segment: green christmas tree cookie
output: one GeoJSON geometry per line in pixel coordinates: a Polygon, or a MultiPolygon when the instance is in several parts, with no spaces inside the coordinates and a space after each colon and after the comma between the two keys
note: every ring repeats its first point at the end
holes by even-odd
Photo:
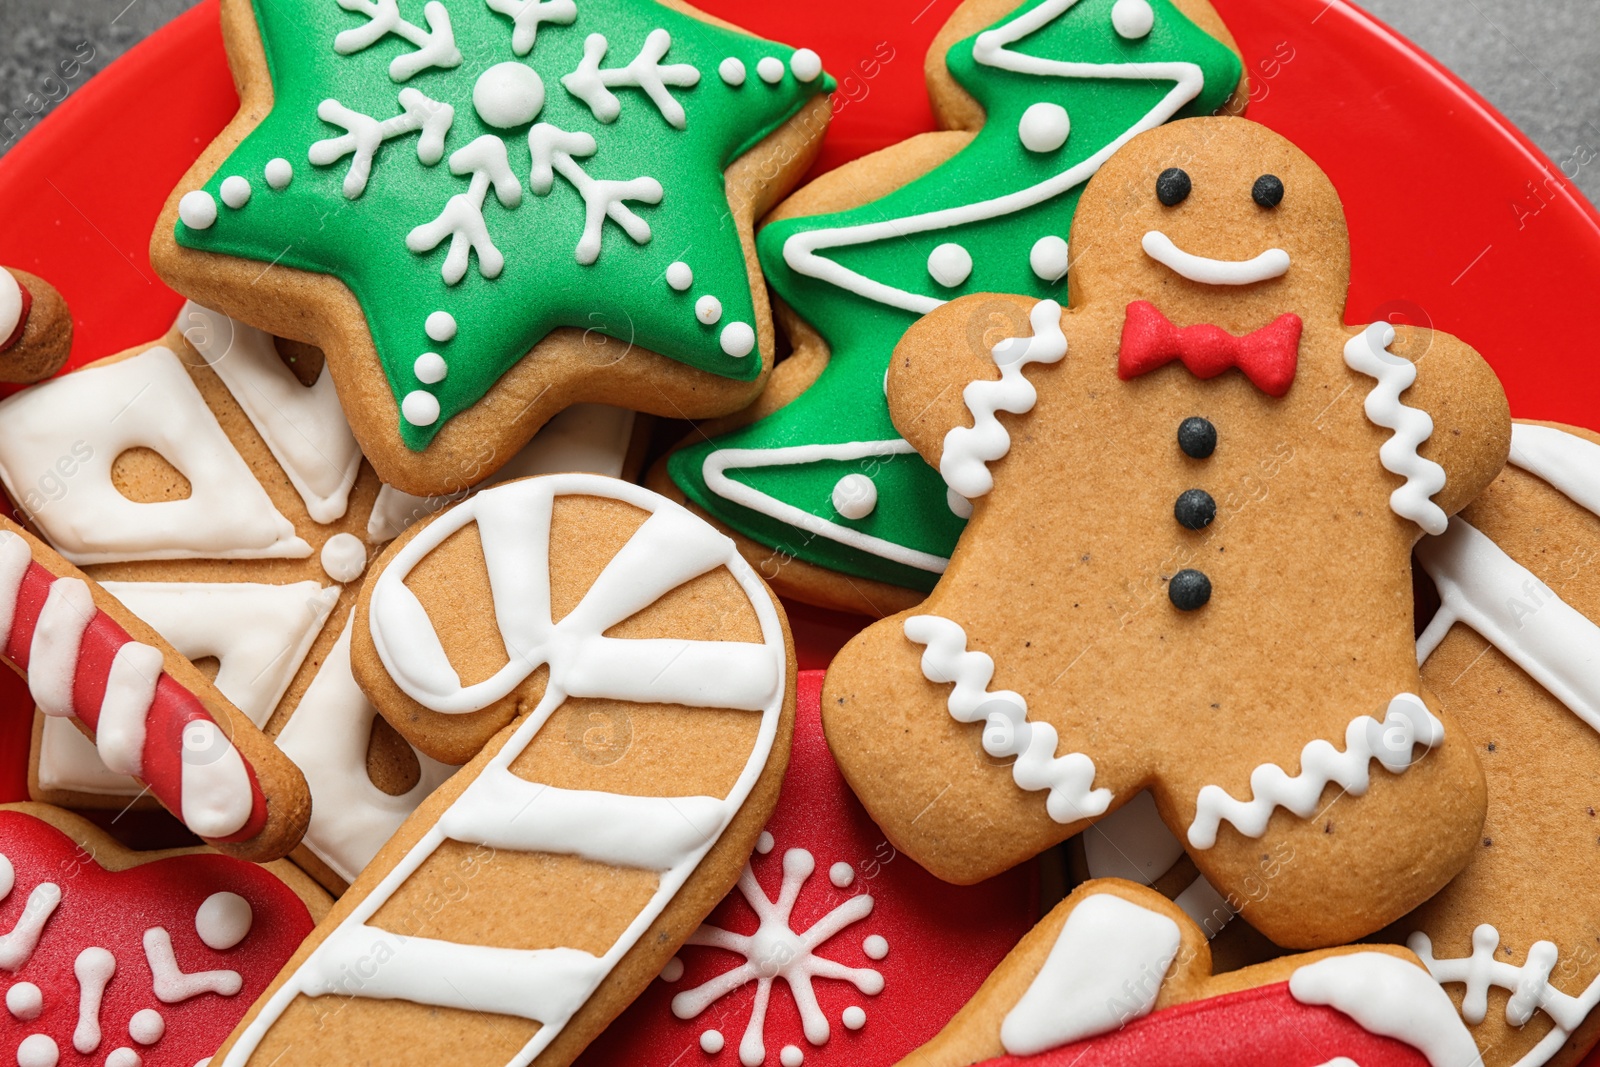
{"type": "MultiPolygon", "coordinates": [[[[178,188],[153,250],[157,266],[175,287],[283,334],[323,345],[360,439],[378,466],[408,467],[399,448],[426,451],[455,417],[479,404],[553,330],[589,335],[587,366],[551,361],[551,379],[521,381],[478,437],[508,454],[555,411],[582,398],[629,404],[650,389],[641,353],[667,358],[665,396],[711,397],[700,416],[734,411],[753,396],[769,364],[765,300],[748,255],[748,215],[801,174],[826,122],[822,96],[833,88],[814,52],[779,46],[648,0],[224,0],[225,34],[243,98],[241,114],[178,188]],[[795,160],[735,183],[733,167],[779,149],[795,160]],[[330,290],[344,296],[351,313],[341,318],[330,290]],[[376,438],[380,418],[396,448],[376,438]]],[[[450,488],[400,471],[407,490],[450,488]]]]}
{"type": "MultiPolygon", "coordinates": [[[[668,474],[689,499],[730,528],[781,554],[844,575],[924,592],[933,587],[971,510],[894,430],[882,390],[890,355],[909,324],[949,299],[979,291],[1065,299],[1069,227],[1083,184],[1116,149],[1140,132],[1174,118],[1212,113],[1226,102],[1241,79],[1240,59],[1166,0],[1027,0],[984,31],[951,46],[945,57],[950,76],[983,107],[982,128],[965,148],[934,169],[882,197],[852,210],[776,221],[758,234],[759,257],[773,289],[830,349],[826,366],[811,386],[789,404],[741,429],[686,447],[669,458],[668,474]]],[[[773,569],[781,591],[828,603],[862,605],[792,581],[773,569]]]]}

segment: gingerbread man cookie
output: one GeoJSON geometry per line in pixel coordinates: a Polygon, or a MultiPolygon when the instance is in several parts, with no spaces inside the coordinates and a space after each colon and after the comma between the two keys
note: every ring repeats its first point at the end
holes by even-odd
{"type": "Polygon", "coordinates": [[[800,179],[821,143],[832,85],[815,52],[768,43],[681,5],[642,0],[347,0],[308,7],[228,0],[222,10],[229,59],[242,94],[241,111],[173,191],[152,239],[152,265],[178,291],[272,332],[317,345],[325,351],[356,438],[384,480],[417,495],[456,492],[486,478],[556,413],[577,402],[607,402],[678,418],[726,415],[755,399],[771,368],[775,342],[751,230],[756,219],[800,179]]]}
{"type": "Polygon", "coordinates": [[[936,1038],[900,1062],[900,1067],[1194,1067],[1352,1067],[1476,1067],[1477,1048],[1448,1001],[1411,953],[1388,947],[1348,947],[1290,956],[1215,976],[1205,935],[1181,909],[1153,890],[1113,879],[1086,882],[1052,910],[999,966],[974,997],[936,1038]]]}
{"type": "Polygon", "coordinates": [[[44,804],[0,805],[0,931],[0,972],[6,973],[0,1044],[19,1066],[189,1067],[209,1055],[331,906],[332,901],[307,875],[285,860],[258,866],[202,847],[133,853],[86,820],[44,804]]]}
{"type": "Polygon", "coordinates": [[[1513,430],[1509,465],[1488,489],[1451,522],[1447,532],[1419,543],[1416,556],[1438,591],[1441,605],[1418,642],[1423,678],[1476,747],[1488,781],[1488,813],[1481,839],[1467,868],[1426,904],[1391,927],[1393,938],[1411,946],[1452,996],[1491,1067],[1578,1064],[1600,1037],[1600,961],[1594,950],[1600,931],[1600,903],[1591,887],[1594,859],[1600,843],[1600,629],[1600,435],[1574,427],[1518,422],[1513,430]]]}
{"type": "Polygon", "coordinates": [[[1511,425],[1496,376],[1472,349],[1445,334],[1343,323],[1349,250],[1339,198],[1316,164],[1282,138],[1244,119],[1185,119],[1136,137],[1089,182],[1075,220],[1070,312],[1051,301],[973,295],[934,311],[908,333],[892,362],[887,393],[897,428],[976,510],[945,575],[923,606],[870,627],[843,650],[828,674],[824,725],[851,785],[896,845],[949,880],[977,881],[1072,834],[1147,788],[1202,875],[1276,943],[1303,948],[1342,943],[1380,928],[1435,893],[1472,856],[1485,807],[1483,778],[1467,738],[1451,728],[1419,679],[1413,644],[1410,549],[1486,486],[1504,464],[1511,425]],[[1270,865],[1268,893],[1245,890],[1270,865]]]}
{"type": "Polygon", "coordinates": [[[351,652],[355,675],[382,713],[425,752],[460,751],[475,736],[483,748],[417,809],[347,892],[212,1062],[219,1067],[271,1064],[285,1054],[321,1062],[540,1064],[568,1064],[662,969],[736,880],[775,804],[788,756],[796,696],[793,646],[778,602],[729,541],[680,506],[625,481],[570,474],[524,479],[491,488],[408,530],[374,564],[356,613],[351,652]],[[587,743],[595,716],[611,724],[612,745],[587,743]]]}
{"type": "Polygon", "coordinates": [[[57,372],[67,361],[71,350],[72,324],[65,302],[57,290],[42,278],[14,268],[0,267],[0,382],[25,383],[39,381],[57,372]]]}

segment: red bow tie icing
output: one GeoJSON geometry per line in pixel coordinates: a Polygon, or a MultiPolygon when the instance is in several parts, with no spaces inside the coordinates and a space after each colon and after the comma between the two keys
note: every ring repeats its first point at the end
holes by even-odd
{"type": "Polygon", "coordinates": [[[1150,303],[1142,300],[1129,303],[1120,345],[1118,375],[1126,381],[1179,359],[1198,378],[1209,379],[1237,366],[1262,391],[1275,398],[1285,395],[1294,380],[1303,321],[1294,313],[1286,313],[1267,326],[1239,338],[1209,323],[1178,328],[1150,303]]]}

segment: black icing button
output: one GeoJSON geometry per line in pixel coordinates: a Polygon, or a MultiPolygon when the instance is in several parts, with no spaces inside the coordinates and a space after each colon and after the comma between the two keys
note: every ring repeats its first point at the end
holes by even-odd
{"type": "Polygon", "coordinates": [[[1165,206],[1172,207],[1184,201],[1190,195],[1192,184],[1190,176],[1181,168],[1168,168],[1158,175],[1156,183],[1156,192],[1158,200],[1165,206]]]}
{"type": "Polygon", "coordinates": [[[1211,422],[1201,417],[1190,417],[1183,420],[1178,429],[1178,445],[1184,453],[1192,458],[1203,459],[1211,456],[1217,444],[1217,431],[1211,422]]]}
{"type": "Polygon", "coordinates": [[[1276,208],[1281,202],[1285,193],[1284,185],[1281,179],[1274,175],[1264,174],[1257,178],[1252,187],[1252,198],[1257,205],[1263,208],[1270,209],[1276,208]]]}
{"type": "Polygon", "coordinates": [[[1202,572],[1192,569],[1185,569],[1173,575],[1169,583],[1169,598],[1175,607],[1183,611],[1193,611],[1205,606],[1211,597],[1211,582],[1202,572]]]}
{"type": "Polygon", "coordinates": [[[1212,496],[1204,490],[1190,489],[1181,494],[1177,499],[1174,508],[1174,516],[1181,525],[1190,530],[1200,530],[1211,524],[1216,515],[1216,504],[1212,496]]]}

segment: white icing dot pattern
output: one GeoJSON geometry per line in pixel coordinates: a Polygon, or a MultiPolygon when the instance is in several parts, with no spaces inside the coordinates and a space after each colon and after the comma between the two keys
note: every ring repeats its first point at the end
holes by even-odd
{"type": "Polygon", "coordinates": [[[757,73],[761,80],[769,84],[776,84],[783,78],[785,67],[781,60],[771,56],[762,58],[757,64],[757,73]]]}
{"type": "Polygon", "coordinates": [[[122,1046],[111,1052],[106,1061],[105,1067],[142,1067],[142,1057],[134,1050],[126,1046],[122,1046]]]}
{"type": "Polygon", "coordinates": [[[863,1028],[866,1022],[866,1014],[863,1008],[855,1004],[845,1008],[841,1014],[841,1021],[845,1028],[852,1031],[858,1031],[863,1028]]]}
{"type": "Polygon", "coordinates": [[[511,129],[531,122],[541,111],[545,99],[543,82],[533,69],[519,62],[507,61],[488,67],[475,82],[472,96],[474,109],[486,124],[501,129],[511,129]]]}
{"type": "Polygon", "coordinates": [[[1148,0],[1116,0],[1112,10],[1112,19],[1113,27],[1120,36],[1126,39],[1135,40],[1144,38],[1152,31],[1154,20],[1154,12],[1148,0]]]}
{"type": "Polygon", "coordinates": [[[178,211],[180,220],[191,229],[202,230],[210,228],[216,221],[218,214],[216,203],[210,194],[202,190],[195,190],[185,194],[180,200],[178,211]]]}
{"type": "Polygon", "coordinates": [[[863,942],[863,951],[870,959],[879,960],[886,958],[889,950],[888,942],[883,936],[874,934],[867,937],[863,942]]]}
{"type": "Polygon", "coordinates": [[[238,894],[225,891],[212,894],[205,899],[197,910],[195,920],[196,932],[204,944],[216,951],[225,951],[239,944],[249,932],[253,921],[253,911],[248,901],[238,894]]]}
{"type": "Polygon", "coordinates": [[[59,1049],[54,1040],[45,1034],[33,1034],[23,1039],[17,1048],[16,1061],[19,1067],[55,1067],[59,1061],[59,1049]]]}
{"type": "Polygon", "coordinates": [[[771,852],[775,845],[775,840],[773,836],[770,832],[764,830],[758,837],[756,845],[756,851],[761,854],[765,855],[771,852]]]}
{"type": "Polygon", "coordinates": [[[684,965],[681,958],[675,956],[666,964],[660,974],[660,978],[667,983],[672,983],[681,979],[684,972],[684,965]]]}
{"type": "Polygon", "coordinates": [[[787,1045],[782,1050],[779,1056],[782,1067],[801,1067],[804,1061],[804,1055],[801,1049],[793,1045],[787,1045]]]}
{"type": "Polygon", "coordinates": [[[719,1054],[725,1046],[724,1036],[718,1030],[713,1029],[703,1032],[699,1041],[702,1051],[709,1055],[719,1054]]]}
{"type": "Polygon", "coordinates": [[[674,291],[684,292],[692,286],[694,277],[692,269],[686,262],[676,261],[669,265],[665,273],[666,282],[674,291]]]}
{"type": "Polygon", "coordinates": [[[832,865],[829,874],[830,880],[835,887],[842,888],[847,888],[853,883],[855,876],[854,868],[848,863],[841,861],[832,865]]]}
{"type": "Polygon", "coordinates": [[[1069,250],[1068,241],[1057,235],[1046,235],[1035,242],[1030,251],[1029,260],[1030,267],[1035,275],[1043,281],[1053,283],[1060,281],[1067,273],[1069,266],[1069,250]]]}
{"type": "Polygon", "coordinates": [[[146,1008],[135,1013],[130,1020],[128,1026],[129,1035],[139,1044],[147,1046],[152,1045],[159,1041],[165,1033],[165,1021],[161,1014],[154,1009],[146,1008]]]}
{"type": "Polygon", "coordinates": [[[750,324],[736,321],[728,324],[723,328],[720,338],[721,347],[725,354],[739,359],[747,356],[755,349],[756,335],[750,324]]]}
{"type": "MultiPolygon", "coordinates": [[[[832,490],[831,501],[835,510],[844,518],[858,520],[865,518],[875,510],[878,495],[876,485],[869,476],[859,473],[851,473],[840,478],[832,490]]],[[[845,866],[848,870],[848,864],[839,864],[845,866]]]]}
{"type": "Polygon", "coordinates": [[[342,584],[348,584],[357,580],[365,569],[367,561],[366,547],[359,537],[349,533],[339,533],[328,539],[321,550],[320,561],[324,570],[331,579],[342,584]]]}
{"type": "Polygon", "coordinates": [[[293,176],[293,166],[287,158],[277,157],[268,161],[264,168],[264,178],[270,188],[277,191],[283,190],[291,183],[293,176]]]}
{"type": "Polygon", "coordinates": [[[427,336],[432,340],[439,343],[447,343],[457,335],[457,323],[453,315],[443,310],[438,310],[429,314],[425,321],[424,329],[427,336]]]}
{"type": "Polygon", "coordinates": [[[823,70],[821,58],[813,49],[803,48],[796,51],[792,56],[790,62],[790,68],[796,78],[803,83],[808,83],[819,77],[823,70]]]}
{"type": "Polygon", "coordinates": [[[443,380],[448,375],[448,363],[439,353],[425,352],[414,361],[413,369],[415,377],[424,384],[435,384],[443,380]]]}
{"type": "Polygon", "coordinates": [[[1046,153],[1058,150],[1065,144],[1070,132],[1070,121],[1067,111],[1059,104],[1048,102],[1038,102],[1026,109],[1019,123],[1019,137],[1025,148],[1034,153],[1046,153]]]}
{"type": "Polygon", "coordinates": [[[248,180],[239,175],[233,175],[225,178],[220,187],[220,196],[223,202],[228,208],[236,210],[245,206],[251,198],[252,188],[248,180]]]}
{"type": "Polygon", "coordinates": [[[970,253],[959,244],[948,242],[939,245],[933,249],[928,258],[927,267],[930,276],[939,284],[947,288],[952,288],[963,284],[971,274],[973,263],[970,253]]]}
{"type": "Polygon", "coordinates": [[[715,296],[707,295],[699,298],[695,305],[695,312],[697,320],[705,325],[713,325],[721,319],[722,313],[722,304],[715,296]]]}
{"type": "Polygon", "coordinates": [[[42,993],[38,986],[30,982],[18,982],[8,989],[5,996],[7,1010],[15,1018],[22,1021],[30,1021],[37,1018],[41,1014],[43,1006],[42,993]]]}
{"type": "Polygon", "coordinates": [[[402,413],[407,422],[416,426],[430,426],[438,420],[440,413],[440,405],[437,398],[421,389],[407,393],[402,402],[402,413]]]}
{"type": "Polygon", "coordinates": [[[735,57],[727,57],[720,62],[718,69],[719,76],[728,86],[738,87],[744,84],[747,78],[747,71],[743,62],[735,57]]]}

